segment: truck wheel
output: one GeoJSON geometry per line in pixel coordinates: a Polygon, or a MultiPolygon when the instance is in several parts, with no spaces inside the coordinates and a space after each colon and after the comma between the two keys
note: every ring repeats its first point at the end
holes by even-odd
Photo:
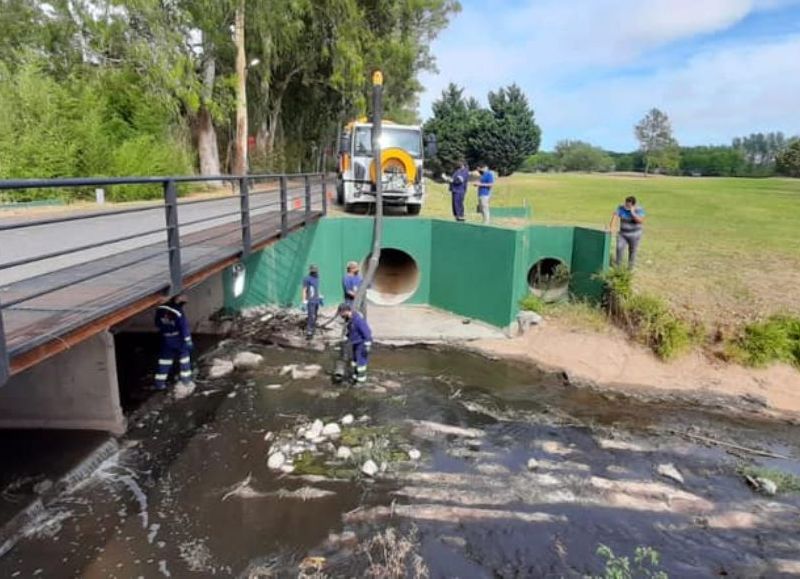
{"type": "Polygon", "coordinates": [[[421,211],[422,205],[416,204],[414,205],[408,205],[406,206],[407,212],[408,215],[415,216],[419,215],[421,211]]]}

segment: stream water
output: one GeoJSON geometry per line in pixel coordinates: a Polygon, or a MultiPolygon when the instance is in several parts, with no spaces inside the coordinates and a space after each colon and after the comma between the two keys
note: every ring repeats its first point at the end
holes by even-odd
{"type": "Polygon", "coordinates": [[[160,395],[146,402],[135,414],[119,455],[104,463],[90,479],[60,496],[14,548],[0,560],[0,577],[360,577],[389,568],[408,576],[425,567],[431,577],[577,577],[602,574],[605,562],[596,552],[600,543],[631,559],[636,546],[650,546],[660,554],[660,569],[674,577],[774,577],[800,574],[800,500],[794,495],[761,496],[748,487],[736,469],[748,464],[799,474],[800,432],[784,424],[725,416],[693,407],[648,405],[564,385],[561,379],[515,363],[489,360],[455,350],[412,349],[377,350],[366,389],[334,387],[325,375],[300,381],[279,374],[283,364],[330,362],[326,354],[248,347],[266,357],[262,368],[203,383],[192,397],[176,402],[160,395]],[[351,413],[357,421],[343,427],[342,437],[295,456],[295,471],[289,474],[267,468],[268,450],[304,441],[297,430],[318,418],[327,424],[351,413]],[[698,437],[707,437],[788,457],[763,458],[704,443],[698,437]],[[387,463],[385,472],[373,479],[358,473],[366,455],[387,463]],[[367,454],[348,462],[334,460],[335,450],[346,443],[367,454]],[[684,479],[683,484],[656,472],[663,464],[672,464],[684,479]],[[420,450],[420,460],[409,460],[410,449],[420,450]],[[447,433],[442,424],[462,428],[447,433]]]}

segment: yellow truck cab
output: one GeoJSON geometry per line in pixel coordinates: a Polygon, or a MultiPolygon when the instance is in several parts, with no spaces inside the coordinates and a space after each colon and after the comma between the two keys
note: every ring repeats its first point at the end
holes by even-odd
{"type": "MultiPolygon", "coordinates": [[[[384,120],[382,124],[381,143],[381,166],[383,170],[383,197],[385,205],[405,206],[409,215],[418,215],[421,210],[425,193],[423,170],[425,150],[421,125],[401,125],[384,120]]],[[[376,203],[375,187],[378,171],[372,151],[372,125],[365,117],[354,121],[345,126],[339,145],[339,163],[337,177],[337,201],[348,211],[376,203]]],[[[428,142],[428,150],[430,154],[436,146],[428,142]]]]}

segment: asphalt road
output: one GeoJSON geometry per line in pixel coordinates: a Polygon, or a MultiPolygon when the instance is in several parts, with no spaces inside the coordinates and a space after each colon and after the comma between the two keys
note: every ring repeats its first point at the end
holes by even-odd
{"type": "MultiPolygon", "coordinates": [[[[22,220],[0,217],[0,226],[24,221],[27,226],[9,230],[0,230],[0,288],[14,282],[143,246],[162,243],[166,246],[164,205],[158,204],[139,212],[107,216],[104,211],[79,213],[86,217],[80,220],[34,226],[35,221],[47,218],[22,220]],[[100,242],[99,247],[79,251],[11,267],[6,266],[19,260],[34,260],[50,253],[77,248],[100,242]],[[134,235],[138,237],[122,241],[113,240],[134,235]]],[[[240,200],[238,195],[200,202],[190,199],[179,203],[178,213],[180,236],[226,223],[240,220],[240,200]]],[[[252,216],[280,210],[279,194],[276,190],[250,195],[250,207],[252,216]]],[[[289,188],[289,206],[291,210],[295,198],[303,200],[305,191],[301,188],[289,188]]]]}

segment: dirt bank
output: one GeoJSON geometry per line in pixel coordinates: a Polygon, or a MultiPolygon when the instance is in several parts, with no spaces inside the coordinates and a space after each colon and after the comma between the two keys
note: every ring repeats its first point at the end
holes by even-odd
{"type": "Polygon", "coordinates": [[[787,365],[777,365],[764,369],[752,369],[711,359],[703,354],[694,352],[674,361],[662,363],[648,350],[632,342],[620,332],[613,330],[598,332],[571,327],[556,320],[547,320],[545,324],[531,329],[526,335],[509,340],[482,340],[471,344],[480,352],[501,357],[527,360],[546,370],[565,371],[573,381],[590,383],[599,388],[613,390],[640,397],[668,395],[702,402],[706,400],[718,403],[720,398],[730,397],[734,401],[740,401],[751,408],[764,406],[763,412],[776,417],[795,419],[800,418],[800,372],[787,365]]]}

